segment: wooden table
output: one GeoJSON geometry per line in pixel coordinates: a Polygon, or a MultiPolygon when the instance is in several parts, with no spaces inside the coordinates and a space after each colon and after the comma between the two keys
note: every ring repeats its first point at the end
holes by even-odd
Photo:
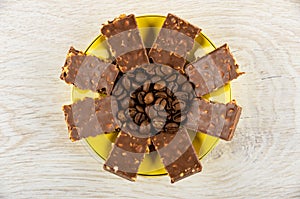
{"type": "Polygon", "coordinates": [[[0,198],[179,198],[300,198],[300,192],[300,102],[300,2],[296,0],[236,1],[209,1],[202,3],[195,1],[112,1],[104,0],[100,1],[40,1],[36,0],[20,1],[1,0],[0,5],[1,50],[0,59],[0,198]],[[227,41],[242,68],[247,74],[232,83],[233,96],[244,109],[234,139],[230,142],[221,142],[203,162],[203,172],[171,185],[167,176],[151,178],[139,177],[136,183],[129,182],[102,170],[103,163],[96,160],[82,142],[70,143],[61,106],[70,103],[70,87],[59,79],[60,68],[64,63],[67,50],[71,44],[80,49],[85,49],[88,45],[99,33],[100,25],[122,13],[133,13],[137,15],[152,14],[166,15],[169,11],[201,27],[204,33],[210,37],[218,47],[227,41]]]}

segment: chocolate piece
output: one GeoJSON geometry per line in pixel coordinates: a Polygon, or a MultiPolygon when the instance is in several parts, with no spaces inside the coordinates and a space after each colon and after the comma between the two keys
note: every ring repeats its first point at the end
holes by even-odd
{"type": "Polygon", "coordinates": [[[118,128],[114,120],[111,110],[111,96],[100,99],[96,99],[86,98],[73,104],[63,106],[63,110],[65,115],[66,122],[68,126],[69,135],[71,140],[74,141],[84,138],[92,136],[96,136],[103,133],[108,133],[113,131],[118,128]]]}
{"type": "Polygon", "coordinates": [[[162,132],[159,134],[152,137],[151,140],[154,144],[155,148],[162,159],[162,161],[171,179],[172,184],[173,183],[191,175],[201,171],[202,168],[194,149],[189,136],[185,128],[180,128],[177,133],[173,134],[162,132]]]}
{"type": "Polygon", "coordinates": [[[198,59],[194,62],[186,66],[185,73],[189,76],[189,80],[195,85],[195,89],[196,95],[200,97],[213,91],[218,88],[223,86],[230,81],[236,78],[244,72],[239,72],[238,65],[237,65],[233,56],[231,53],[227,44],[224,45],[213,51],[205,56],[198,59]]]}
{"type": "Polygon", "coordinates": [[[201,30],[197,27],[192,25],[186,21],[172,14],[168,14],[161,29],[157,38],[155,42],[150,50],[149,55],[155,63],[158,63],[168,65],[174,68],[183,72],[183,68],[185,63],[185,59],[187,54],[192,48],[194,43],[194,39],[201,30]]]}
{"type": "Polygon", "coordinates": [[[117,138],[112,150],[108,158],[105,163],[103,168],[106,170],[131,181],[135,181],[137,176],[138,169],[141,163],[144,158],[146,152],[148,152],[148,146],[150,143],[150,138],[141,138],[135,137],[125,132],[121,131],[117,138]]]}
{"type": "Polygon", "coordinates": [[[149,62],[145,47],[141,38],[139,32],[135,18],[133,14],[127,16],[122,14],[119,18],[117,18],[102,27],[101,31],[104,36],[108,38],[108,43],[110,46],[115,57],[116,57],[116,61],[120,68],[123,73],[134,68],[141,65],[148,64],[149,62]]]}
{"type": "Polygon", "coordinates": [[[82,52],[75,49],[71,47],[67,56],[65,64],[62,68],[62,73],[60,77],[64,81],[69,84],[72,84],[81,89],[86,90],[91,90],[95,92],[102,92],[106,94],[110,94],[113,87],[114,82],[119,72],[118,68],[114,65],[103,61],[96,57],[91,55],[87,55],[82,52]]]}
{"type": "Polygon", "coordinates": [[[185,125],[187,128],[198,132],[198,131],[226,140],[231,140],[234,134],[241,112],[242,108],[238,106],[234,100],[226,104],[210,102],[204,99],[199,99],[196,101],[194,101],[191,110],[188,115],[187,122],[185,125]]]}

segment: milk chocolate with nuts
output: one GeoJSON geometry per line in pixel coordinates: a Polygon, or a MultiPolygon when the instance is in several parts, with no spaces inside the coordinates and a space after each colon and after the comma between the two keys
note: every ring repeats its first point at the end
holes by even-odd
{"type": "Polygon", "coordinates": [[[212,136],[218,137],[225,140],[231,140],[234,134],[235,129],[240,117],[241,112],[242,108],[236,104],[234,100],[226,104],[210,102],[204,99],[197,99],[194,103],[193,107],[188,115],[187,122],[185,125],[187,128],[198,132],[202,132],[212,136]]]}
{"type": "Polygon", "coordinates": [[[103,168],[108,171],[131,181],[136,181],[138,169],[141,163],[144,158],[146,152],[148,152],[148,146],[150,143],[150,138],[140,138],[121,131],[117,138],[112,150],[108,158],[105,163],[103,168]]]}
{"type": "Polygon", "coordinates": [[[102,34],[108,39],[108,43],[110,46],[113,54],[116,58],[116,61],[120,68],[122,72],[128,71],[138,66],[144,65],[149,63],[148,57],[142,40],[138,29],[136,20],[134,15],[132,14],[127,16],[122,14],[119,18],[117,18],[107,24],[103,25],[101,29],[102,34]]]}
{"type": "Polygon", "coordinates": [[[72,141],[76,141],[84,138],[92,136],[96,136],[100,134],[107,133],[115,131],[118,127],[114,120],[111,110],[111,97],[107,97],[102,99],[96,99],[86,98],[82,100],[76,102],[70,105],[63,106],[63,110],[65,115],[65,119],[68,127],[69,136],[72,141]]]}
{"type": "Polygon", "coordinates": [[[95,56],[91,55],[87,55],[82,52],[75,49],[71,47],[67,56],[65,64],[62,68],[62,72],[60,78],[69,84],[72,84],[77,87],[84,90],[91,90],[97,92],[104,93],[110,95],[111,91],[112,91],[113,85],[119,72],[118,68],[114,65],[101,60],[95,56]]]}
{"type": "Polygon", "coordinates": [[[159,134],[152,137],[151,140],[159,154],[166,169],[171,179],[171,184],[182,179],[189,176],[201,171],[202,168],[194,149],[189,136],[185,128],[180,128],[178,132],[173,134],[162,132],[159,134]]]}
{"type": "Polygon", "coordinates": [[[200,33],[201,29],[197,27],[192,25],[186,21],[172,14],[168,14],[160,31],[158,36],[151,49],[149,55],[155,63],[158,63],[168,65],[174,68],[183,72],[183,68],[185,64],[185,59],[187,54],[192,48],[194,44],[194,40],[196,36],[200,33]]]}
{"type": "Polygon", "coordinates": [[[218,88],[222,87],[230,81],[236,78],[244,72],[239,72],[239,67],[236,63],[235,59],[231,53],[227,44],[224,45],[213,51],[205,56],[198,59],[192,63],[186,66],[185,73],[189,76],[189,80],[195,85],[195,89],[196,95],[200,97],[213,91],[218,88]]]}

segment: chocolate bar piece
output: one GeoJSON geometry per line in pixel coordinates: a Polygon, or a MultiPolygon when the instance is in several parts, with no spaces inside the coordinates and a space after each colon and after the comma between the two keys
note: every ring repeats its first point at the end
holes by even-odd
{"type": "Polygon", "coordinates": [[[197,27],[192,25],[186,21],[172,14],[168,14],[161,29],[157,38],[150,50],[149,55],[155,63],[158,63],[168,65],[178,70],[182,71],[185,64],[185,59],[187,54],[192,48],[194,44],[194,40],[196,36],[200,33],[201,29],[197,27]]]}
{"type": "Polygon", "coordinates": [[[95,92],[101,92],[109,95],[112,90],[114,82],[119,72],[118,68],[114,65],[103,61],[96,57],[91,55],[87,55],[82,52],[75,49],[71,47],[67,56],[65,64],[62,68],[62,73],[60,77],[63,80],[68,84],[72,84],[81,89],[86,90],[91,90],[95,92]]]}
{"type": "Polygon", "coordinates": [[[189,136],[185,128],[180,128],[178,132],[173,134],[169,133],[162,132],[159,134],[152,137],[151,140],[159,154],[166,169],[171,179],[171,183],[173,183],[191,175],[201,171],[202,168],[194,149],[189,136]]]}
{"type": "Polygon", "coordinates": [[[238,106],[234,100],[226,104],[210,102],[204,99],[196,99],[193,103],[191,110],[187,117],[187,121],[185,125],[187,128],[198,132],[202,132],[212,136],[218,137],[225,140],[231,140],[234,134],[235,129],[240,117],[241,112],[242,108],[238,106]]]}
{"type": "Polygon", "coordinates": [[[108,158],[105,163],[103,168],[106,170],[131,181],[135,181],[137,176],[138,169],[141,163],[144,158],[146,152],[148,152],[148,146],[150,143],[150,138],[142,138],[136,137],[122,131],[121,131],[117,138],[112,150],[108,158]]]}
{"type": "Polygon", "coordinates": [[[186,66],[185,73],[189,76],[189,80],[195,85],[195,89],[196,95],[200,97],[213,91],[218,88],[223,86],[230,81],[236,78],[244,72],[239,72],[239,67],[236,63],[234,58],[229,49],[228,45],[224,43],[224,45],[213,51],[205,56],[186,66]]]}
{"type": "Polygon", "coordinates": [[[110,46],[115,57],[116,57],[116,61],[119,66],[121,71],[125,72],[139,66],[149,63],[148,57],[142,40],[138,29],[135,17],[133,14],[127,16],[122,14],[120,17],[115,19],[107,24],[103,25],[101,29],[102,34],[108,39],[108,43],[110,46]]]}
{"type": "Polygon", "coordinates": [[[113,131],[118,128],[118,127],[114,120],[111,109],[111,96],[100,99],[96,99],[86,98],[73,104],[63,106],[63,109],[65,116],[66,121],[68,128],[70,138],[72,141],[81,140],[79,139],[92,136],[96,136],[103,133],[108,133],[113,131]]]}

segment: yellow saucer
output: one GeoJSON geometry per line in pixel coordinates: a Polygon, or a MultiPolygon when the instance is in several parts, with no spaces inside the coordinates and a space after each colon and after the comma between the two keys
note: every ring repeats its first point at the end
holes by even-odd
{"type": "MultiPolygon", "coordinates": [[[[149,47],[158,33],[160,28],[164,22],[165,16],[151,15],[147,15],[145,16],[136,17],[137,22],[141,35],[146,47],[149,47]]],[[[112,144],[115,140],[117,135],[115,132],[110,134],[104,134],[94,137],[87,138],[86,140],[89,145],[96,153],[100,157],[105,160],[106,160],[112,147],[112,144]]],[[[140,166],[138,174],[143,175],[152,176],[163,175],[167,173],[157,153],[155,152],[150,154],[147,154],[140,166]]],[[[200,160],[215,147],[219,139],[202,133],[190,133],[190,135],[193,139],[193,145],[200,160]]],[[[216,48],[212,42],[207,37],[201,33],[195,40],[196,40],[194,47],[187,57],[187,61],[191,61],[196,57],[200,57],[212,51],[216,48]]],[[[104,36],[100,35],[94,40],[86,50],[86,54],[92,54],[103,59],[110,59],[111,55],[104,36]]],[[[230,86],[229,84],[204,97],[213,101],[225,103],[229,102],[231,99],[231,93],[230,86]]],[[[86,91],[73,87],[72,90],[72,100],[73,102],[86,97],[90,97],[94,98],[101,97],[98,93],[94,93],[90,91],[86,91]]]]}

